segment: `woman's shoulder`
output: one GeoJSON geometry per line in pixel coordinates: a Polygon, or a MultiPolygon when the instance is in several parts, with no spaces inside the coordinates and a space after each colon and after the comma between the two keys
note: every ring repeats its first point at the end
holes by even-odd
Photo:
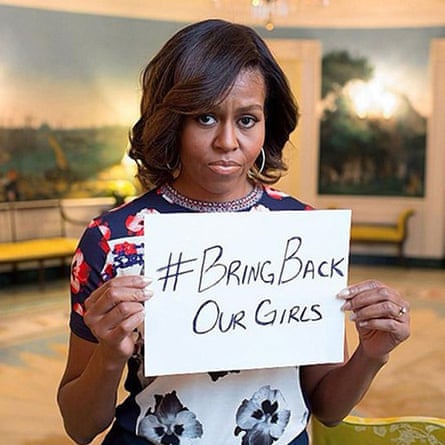
{"type": "Polygon", "coordinates": [[[275,188],[264,185],[263,188],[263,194],[261,199],[260,204],[267,208],[271,210],[311,210],[314,208],[312,206],[290,195],[285,192],[275,188]]]}
{"type": "Polygon", "coordinates": [[[169,204],[162,196],[158,188],[156,188],[134,197],[127,198],[124,203],[116,207],[114,207],[104,212],[97,217],[103,220],[114,220],[123,218],[143,212],[144,213],[162,212],[168,210],[167,208],[169,204]]]}
{"type": "Polygon", "coordinates": [[[129,199],[124,203],[117,207],[106,210],[92,219],[87,228],[87,232],[98,228],[100,232],[108,231],[119,232],[123,230],[126,232],[140,232],[142,227],[145,214],[150,213],[165,213],[169,211],[169,203],[159,194],[158,189],[154,189],[133,198],[129,199]]]}

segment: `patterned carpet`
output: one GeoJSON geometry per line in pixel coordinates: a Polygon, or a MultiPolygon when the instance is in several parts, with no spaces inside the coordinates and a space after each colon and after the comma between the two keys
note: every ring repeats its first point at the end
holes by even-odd
{"type": "MultiPolygon", "coordinates": [[[[64,367],[67,340],[68,292],[65,282],[49,283],[44,292],[28,287],[12,287],[8,289],[0,289],[0,419],[0,437],[5,445],[68,445],[74,443],[65,436],[55,400],[57,386],[64,367]]],[[[355,266],[351,268],[351,281],[374,277],[393,285],[407,295],[412,307],[412,337],[394,353],[389,363],[381,371],[367,395],[353,413],[368,416],[424,415],[445,418],[445,295],[445,271],[361,267],[355,266]]],[[[350,350],[355,346],[356,336],[349,322],[347,328],[350,350]]]]}

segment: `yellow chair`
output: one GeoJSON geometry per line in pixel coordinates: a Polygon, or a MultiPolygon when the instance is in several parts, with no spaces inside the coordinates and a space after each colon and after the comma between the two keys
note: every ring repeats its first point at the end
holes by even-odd
{"type": "Polygon", "coordinates": [[[408,234],[408,220],[415,213],[414,210],[409,208],[401,212],[398,217],[396,222],[392,224],[370,223],[353,223],[351,226],[351,243],[382,244],[394,244],[397,248],[399,262],[402,266],[405,262],[405,256],[404,249],[408,234]]]}
{"type": "Polygon", "coordinates": [[[311,445],[445,445],[445,419],[429,417],[414,416],[383,418],[363,418],[355,416],[347,416],[341,423],[334,427],[326,427],[314,418],[311,421],[311,445]]]}

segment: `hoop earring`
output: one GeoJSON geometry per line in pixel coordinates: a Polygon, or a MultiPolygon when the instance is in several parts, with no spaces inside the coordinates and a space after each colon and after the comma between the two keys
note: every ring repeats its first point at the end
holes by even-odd
{"type": "Polygon", "coordinates": [[[260,167],[258,171],[258,174],[261,174],[264,169],[266,160],[266,156],[265,154],[264,147],[262,147],[261,150],[261,163],[260,167]]]}
{"type": "Polygon", "coordinates": [[[173,171],[177,170],[180,164],[180,162],[179,158],[177,158],[174,166],[170,166],[172,165],[168,162],[166,162],[166,165],[169,171],[173,171]]]}

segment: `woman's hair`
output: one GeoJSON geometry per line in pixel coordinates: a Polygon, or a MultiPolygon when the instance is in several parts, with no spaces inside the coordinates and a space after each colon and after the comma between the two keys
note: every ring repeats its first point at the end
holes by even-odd
{"type": "Polygon", "coordinates": [[[259,172],[258,167],[261,163],[261,156],[257,160],[251,175],[257,180],[267,183],[275,183],[287,168],[282,160],[282,151],[298,121],[298,108],[291,92],[285,75],[260,36],[250,27],[221,20],[210,19],[187,26],[171,37],[147,66],[142,74],[141,116],[132,129],[129,154],[138,164],[138,178],[146,189],[172,181],[175,168],[180,164],[179,151],[180,132],[185,117],[208,112],[210,107],[223,101],[243,69],[258,69],[265,79],[266,89],[265,112],[266,117],[264,150],[266,159],[263,171],[259,172]]]}

